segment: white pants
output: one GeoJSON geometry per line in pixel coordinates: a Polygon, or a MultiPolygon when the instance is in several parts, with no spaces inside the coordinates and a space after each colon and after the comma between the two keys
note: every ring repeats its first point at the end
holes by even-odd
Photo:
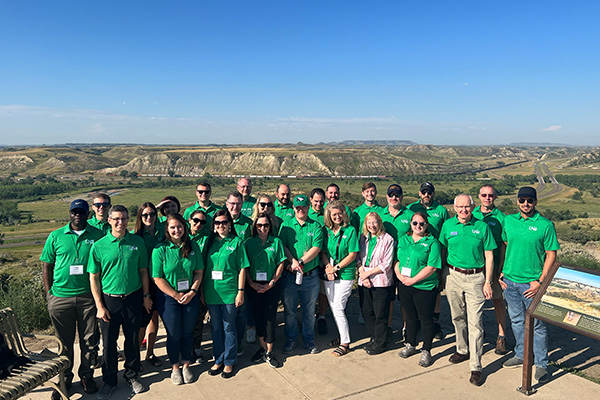
{"type": "Polygon", "coordinates": [[[328,281],[324,281],[326,295],[340,335],[340,339],[341,343],[351,343],[348,321],[345,312],[346,305],[351,294],[354,280],[343,280],[328,281]]]}

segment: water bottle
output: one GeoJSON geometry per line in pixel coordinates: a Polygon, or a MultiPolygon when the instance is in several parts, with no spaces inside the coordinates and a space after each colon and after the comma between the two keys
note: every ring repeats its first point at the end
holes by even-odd
{"type": "Polygon", "coordinates": [[[300,271],[296,271],[295,283],[298,285],[302,285],[303,279],[303,273],[300,271]]]}

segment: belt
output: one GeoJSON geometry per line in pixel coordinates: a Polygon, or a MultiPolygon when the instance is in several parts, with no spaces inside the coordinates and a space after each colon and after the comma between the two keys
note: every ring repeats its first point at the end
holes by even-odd
{"type": "MultiPolygon", "coordinates": [[[[307,276],[311,275],[316,271],[318,270],[318,266],[310,271],[306,272],[303,273],[303,276],[307,276]]],[[[292,271],[286,270],[287,273],[294,275],[297,273],[292,271]]]]}
{"type": "Polygon", "coordinates": [[[449,264],[448,263],[448,267],[451,269],[463,274],[469,275],[479,273],[483,271],[484,269],[483,267],[471,269],[465,269],[456,267],[449,264]]]}
{"type": "Polygon", "coordinates": [[[103,292],[103,294],[110,297],[119,298],[125,298],[130,295],[136,292],[137,290],[136,291],[126,294],[111,294],[103,292]]]}

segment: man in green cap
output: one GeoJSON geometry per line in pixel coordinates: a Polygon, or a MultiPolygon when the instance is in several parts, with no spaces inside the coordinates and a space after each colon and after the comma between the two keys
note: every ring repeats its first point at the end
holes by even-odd
{"type": "Polygon", "coordinates": [[[287,339],[282,352],[290,354],[296,346],[296,338],[298,334],[298,324],[296,315],[299,299],[302,311],[302,335],[305,349],[312,354],[316,354],[318,350],[314,342],[315,306],[319,292],[318,257],[323,241],[323,233],[322,226],[308,217],[309,201],[308,197],[304,195],[297,195],[293,202],[295,214],[295,218],[283,222],[280,231],[279,236],[283,243],[288,265],[282,276],[282,296],[284,307],[285,333],[287,339]]]}
{"type": "MultiPolygon", "coordinates": [[[[64,372],[68,390],[71,386],[73,378],[72,367],[74,363],[74,344],[76,331],[78,332],[80,352],[80,364],[78,372],[85,393],[94,393],[98,390],[93,375],[92,355],[97,327],[96,318],[96,309],[90,287],[90,282],[86,267],[90,250],[93,244],[104,236],[103,232],[87,223],[89,205],[85,200],[77,199],[72,202],[70,208],[70,224],[51,232],[45,243],[40,259],[43,264],[43,281],[47,299],[49,314],[57,335],[64,345],[65,353],[71,362],[70,367],[64,372]]],[[[55,391],[53,398],[60,395],[55,391]]]]}

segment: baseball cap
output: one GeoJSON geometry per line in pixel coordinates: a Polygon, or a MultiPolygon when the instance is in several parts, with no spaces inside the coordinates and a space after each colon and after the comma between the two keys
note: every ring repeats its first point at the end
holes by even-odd
{"type": "Polygon", "coordinates": [[[85,212],[89,212],[89,205],[86,200],[80,199],[76,199],[71,203],[70,208],[69,210],[80,209],[84,210],[85,212]]]}
{"type": "Polygon", "coordinates": [[[435,192],[435,189],[433,184],[429,182],[424,182],[426,183],[421,184],[420,188],[420,192],[429,191],[433,193],[435,192]]]}
{"type": "Polygon", "coordinates": [[[308,207],[309,205],[309,201],[307,196],[303,195],[299,195],[295,197],[293,201],[293,206],[295,207],[300,206],[304,206],[308,207]]]}
{"type": "Polygon", "coordinates": [[[401,196],[403,193],[403,191],[400,185],[396,184],[393,184],[389,186],[387,190],[387,195],[395,194],[401,196]]]}
{"type": "Polygon", "coordinates": [[[519,198],[524,197],[529,197],[533,199],[537,199],[537,192],[535,188],[526,186],[519,189],[517,197],[519,198]]]}

